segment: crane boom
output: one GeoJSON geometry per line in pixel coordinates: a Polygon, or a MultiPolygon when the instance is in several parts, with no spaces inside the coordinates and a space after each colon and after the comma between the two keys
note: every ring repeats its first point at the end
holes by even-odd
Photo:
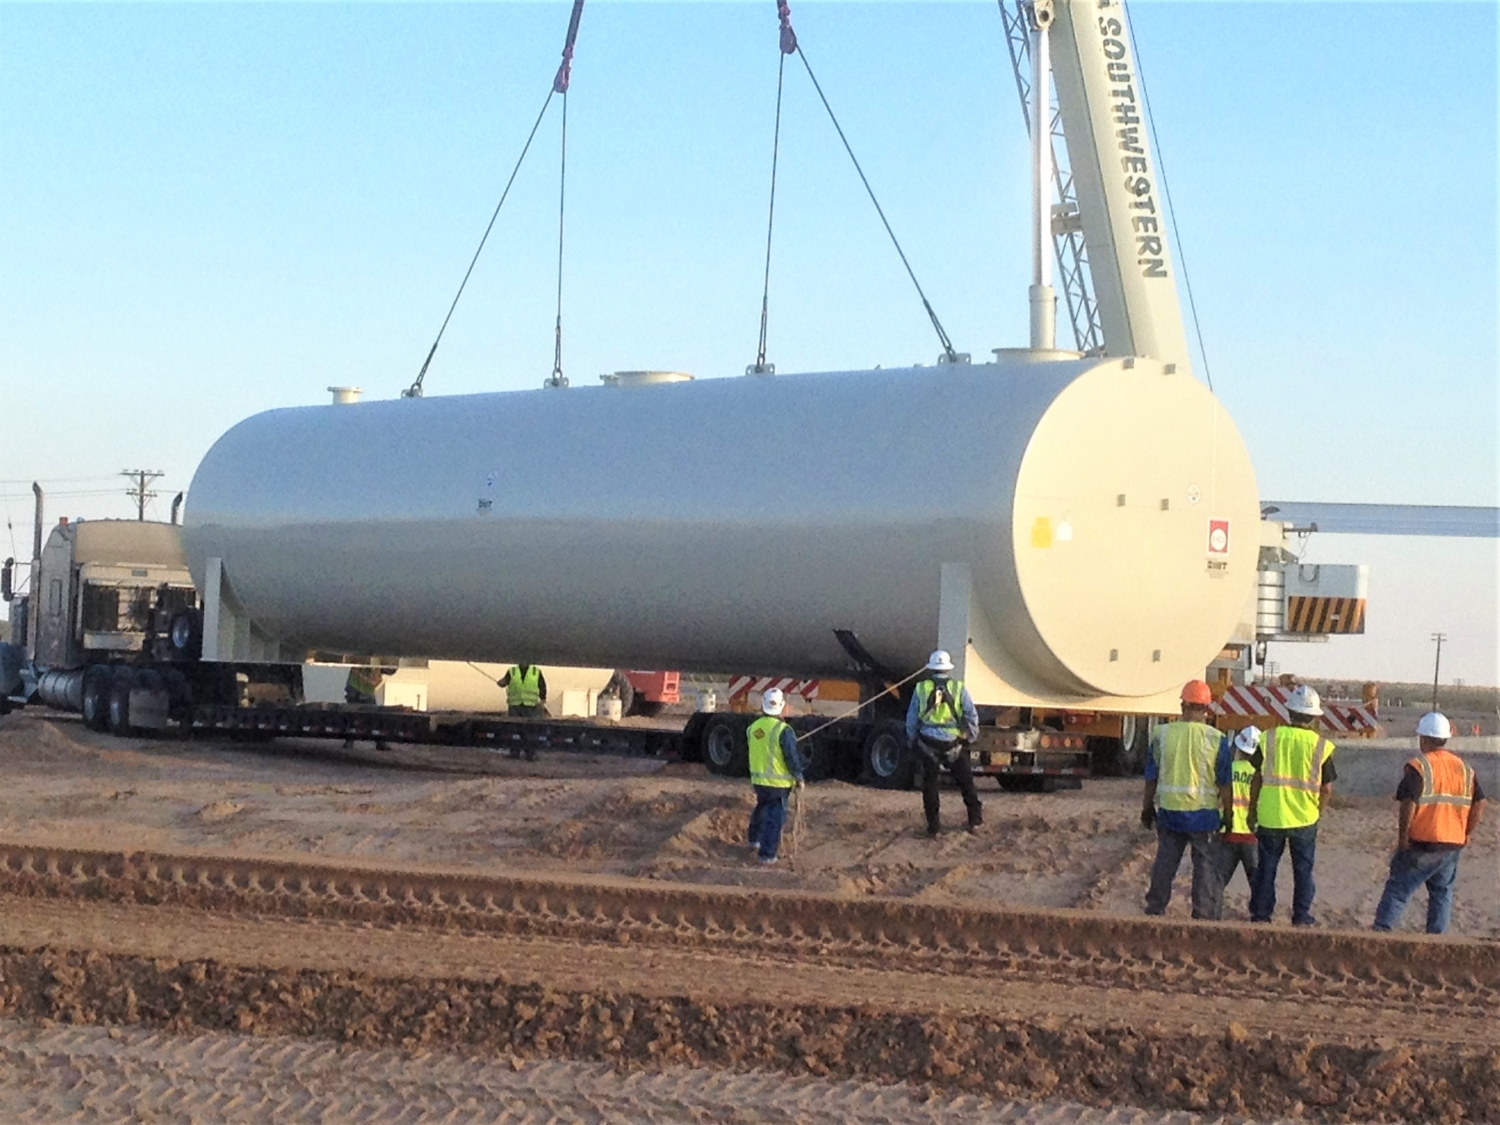
{"type": "Polygon", "coordinates": [[[1051,62],[1057,98],[1104,339],[1104,353],[1109,356],[1150,356],[1188,374],[1192,370],[1168,233],[1169,224],[1158,166],[1151,151],[1148,113],[1133,52],[1125,8],[1121,0],[1036,0],[1036,8],[1053,8],[1051,62]]]}

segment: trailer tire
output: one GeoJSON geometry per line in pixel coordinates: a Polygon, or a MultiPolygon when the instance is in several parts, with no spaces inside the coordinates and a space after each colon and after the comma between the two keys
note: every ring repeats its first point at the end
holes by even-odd
{"type": "Polygon", "coordinates": [[[108,729],[108,713],[112,676],[112,668],[107,665],[93,665],[86,670],[83,678],[81,708],[84,725],[90,730],[102,733],[108,729]]]}
{"type": "Polygon", "coordinates": [[[168,693],[169,717],[190,729],[193,716],[194,700],[192,687],[186,675],[178,668],[168,665],[159,670],[159,674],[163,686],[168,693]]]}
{"type": "Polygon", "coordinates": [[[914,769],[911,751],[907,743],[904,724],[894,720],[883,720],[874,724],[862,748],[862,766],[860,781],[865,784],[884,789],[907,789],[911,787],[914,769]]]}
{"type": "Polygon", "coordinates": [[[1117,761],[1121,776],[1139,776],[1143,774],[1149,751],[1150,738],[1156,722],[1153,716],[1126,716],[1123,721],[1119,755],[1117,761]]]}
{"type": "Polygon", "coordinates": [[[748,752],[745,724],[736,718],[728,715],[714,715],[704,723],[701,745],[701,757],[709,772],[718,776],[733,777],[747,777],[749,773],[748,752]]]}
{"type": "Polygon", "coordinates": [[[134,729],[130,723],[130,695],[135,679],[135,673],[129,668],[122,667],[114,670],[111,677],[106,714],[108,731],[118,737],[129,737],[134,729]]]}
{"type": "Polygon", "coordinates": [[[626,671],[618,668],[613,674],[610,682],[604,689],[606,693],[612,690],[616,693],[620,701],[622,715],[628,716],[636,713],[637,697],[634,687],[629,679],[626,671]]]}
{"type": "Polygon", "coordinates": [[[201,610],[194,608],[180,610],[172,619],[169,629],[169,640],[173,659],[191,661],[195,661],[201,658],[203,636],[201,610]]]}

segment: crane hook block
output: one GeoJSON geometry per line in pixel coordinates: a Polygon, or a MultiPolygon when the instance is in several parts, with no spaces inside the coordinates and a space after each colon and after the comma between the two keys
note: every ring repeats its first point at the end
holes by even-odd
{"type": "Polygon", "coordinates": [[[1053,7],[1053,0],[1033,0],[1028,6],[1030,10],[1030,21],[1032,29],[1040,31],[1051,26],[1055,18],[1053,7]]]}
{"type": "Polygon", "coordinates": [[[777,10],[780,23],[780,34],[779,45],[781,53],[789,55],[796,53],[798,49],[797,37],[790,21],[790,10],[787,0],[777,0],[777,10]]]}
{"type": "Polygon", "coordinates": [[[552,86],[555,93],[567,94],[570,79],[571,65],[584,3],[584,0],[574,0],[569,26],[562,55],[562,60],[552,86]]]}

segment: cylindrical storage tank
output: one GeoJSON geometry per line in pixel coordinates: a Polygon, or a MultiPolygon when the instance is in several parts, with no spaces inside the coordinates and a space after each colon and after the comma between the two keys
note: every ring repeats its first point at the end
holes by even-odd
{"type": "Polygon", "coordinates": [[[358,410],[312,407],[265,412],[235,426],[206,454],[190,489],[183,544],[201,589],[208,558],[219,558],[233,597],[264,635],[322,650],[481,660],[839,676],[851,668],[834,630],[851,630],[878,661],[901,673],[918,667],[937,641],[945,569],[968,568],[971,621],[985,620],[1004,651],[986,657],[999,677],[981,702],[1072,701],[1156,695],[1200,674],[1231,633],[1252,592],[1259,536],[1256,486],[1247,453],[1231,419],[1202,384],[1147,360],[1071,360],[708,380],[645,387],[628,394],[604,387],[361,403],[358,410]]]}

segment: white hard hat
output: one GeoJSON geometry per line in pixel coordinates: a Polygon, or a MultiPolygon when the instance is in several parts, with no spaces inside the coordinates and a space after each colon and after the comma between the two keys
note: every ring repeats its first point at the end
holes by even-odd
{"type": "Polygon", "coordinates": [[[1311,688],[1301,684],[1292,692],[1286,702],[1287,710],[1309,717],[1318,717],[1324,714],[1318,693],[1311,688]]]}
{"type": "Polygon", "coordinates": [[[931,653],[926,668],[931,671],[946,672],[953,670],[954,665],[948,650],[936,650],[931,653]]]}
{"type": "Polygon", "coordinates": [[[1416,731],[1417,735],[1439,740],[1447,741],[1452,735],[1452,729],[1450,721],[1443,714],[1434,711],[1423,715],[1417,724],[1416,731]]]}
{"type": "Polygon", "coordinates": [[[1238,732],[1234,740],[1235,748],[1247,754],[1251,754],[1258,748],[1260,740],[1260,731],[1255,726],[1247,726],[1238,732]]]}
{"type": "Polygon", "coordinates": [[[780,688],[770,688],[762,694],[762,709],[765,714],[772,716],[778,716],[782,714],[785,708],[785,696],[780,688]]]}

